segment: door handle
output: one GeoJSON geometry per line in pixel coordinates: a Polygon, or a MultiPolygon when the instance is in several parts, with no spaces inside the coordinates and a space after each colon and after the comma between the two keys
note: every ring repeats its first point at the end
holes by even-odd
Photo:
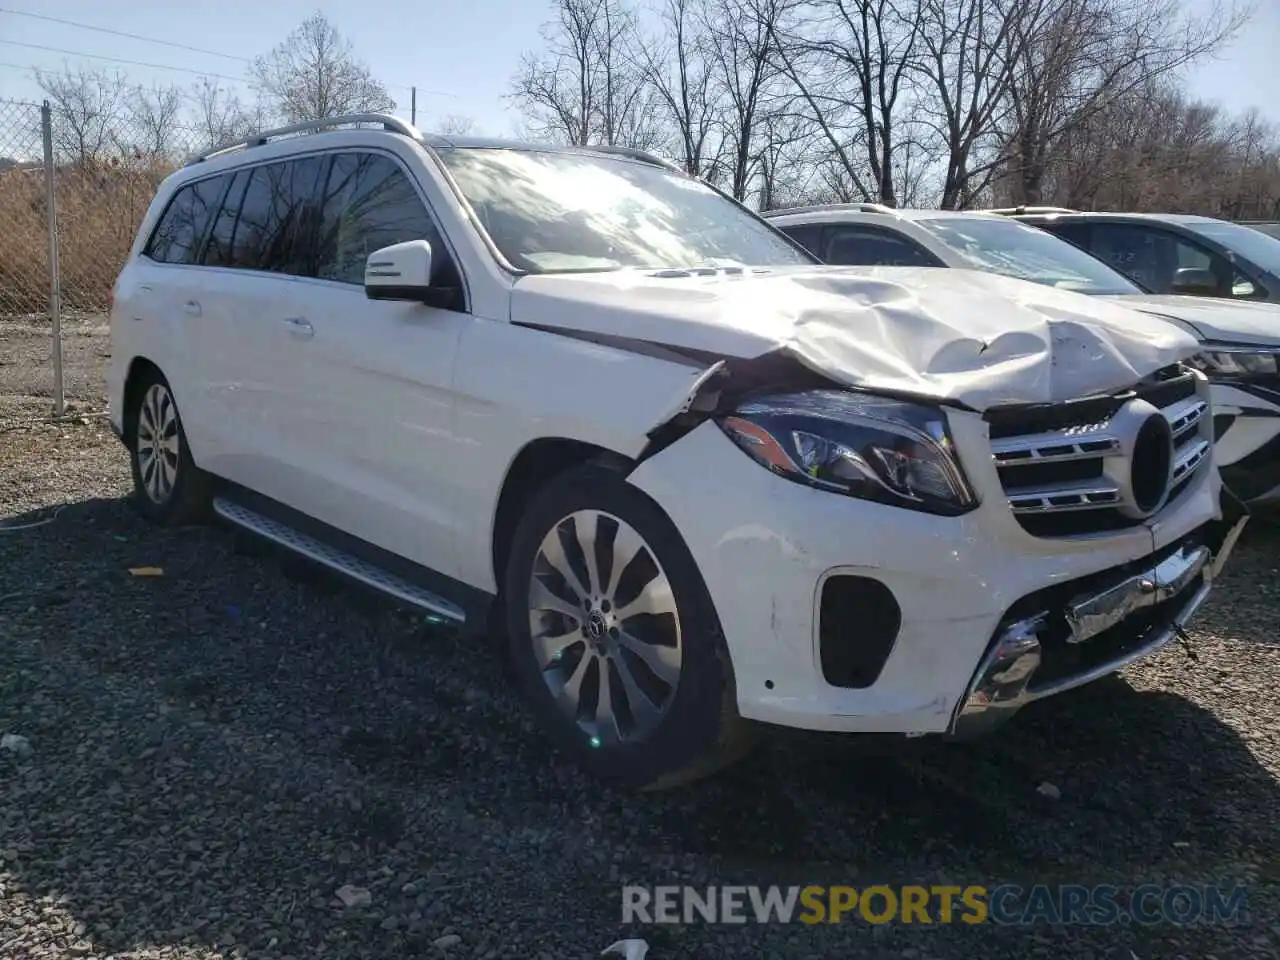
{"type": "Polygon", "coordinates": [[[199,317],[202,313],[202,309],[200,303],[194,300],[187,300],[184,305],[184,311],[188,316],[199,317]]]}
{"type": "Polygon", "coordinates": [[[314,328],[305,318],[297,317],[292,317],[282,321],[289,329],[290,334],[299,338],[311,338],[314,334],[314,328]]]}

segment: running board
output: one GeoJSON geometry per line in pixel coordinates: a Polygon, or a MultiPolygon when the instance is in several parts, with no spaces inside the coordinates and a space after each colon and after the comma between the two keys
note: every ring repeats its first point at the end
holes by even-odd
{"type": "Polygon", "coordinates": [[[461,623],[467,620],[464,611],[444,598],[360,558],[301,532],[286,524],[260,514],[228,499],[220,497],[214,499],[213,508],[218,516],[238,527],[257,535],[306,558],[385,594],[444,618],[461,623]]]}

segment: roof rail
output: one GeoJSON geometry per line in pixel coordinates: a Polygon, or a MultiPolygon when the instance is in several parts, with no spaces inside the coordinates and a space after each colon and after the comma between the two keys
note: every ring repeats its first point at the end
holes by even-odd
{"type": "Polygon", "coordinates": [[[812,213],[831,211],[841,211],[884,214],[896,216],[899,212],[894,208],[882,204],[870,202],[858,202],[854,203],[817,204],[775,209],[764,212],[760,215],[767,218],[786,215],[812,213]]]}
{"type": "Polygon", "coordinates": [[[678,165],[662,159],[645,151],[625,146],[607,145],[589,145],[576,148],[583,150],[610,155],[619,156],[660,167],[685,172],[678,165]]]}
{"type": "Polygon", "coordinates": [[[327,131],[339,127],[361,124],[377,125],[388,131],[420,141],[424,138],[420,131],[410,123],[390,114],[372,113],[361,113],[310,120],[287,126],[255,133],[250,137],[218,145],[210,151],[192,156],[183,166],[188,166],[238,151],[266,145],[271,140],[290,136],[327,131]]]}
{"type": "Polygon", "coordinates": [[[995,208],[984,211],[988,213],[1009,216],[1032,214],[1072,214],[1080,212],[1069,208],[1049,206],[1019,206],[1007,208],[995,208]]]}

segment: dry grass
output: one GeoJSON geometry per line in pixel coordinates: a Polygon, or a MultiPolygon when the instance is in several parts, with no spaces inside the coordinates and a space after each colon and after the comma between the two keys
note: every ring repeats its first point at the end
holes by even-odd
{"type": "MultiPolygon", "coordinates": [[[[170,169],[159,165],[112,162],[60,168],[56,180],[62,303],[72,309],[101,310],[107,307],[109,294],[155,191],[170,169]]],[[[13,169],[0,174],[0,298],[0,313],[13,314],[38,313],[47,308],[49,292],[48,238],[46,208],[46,185],[43,169],[13,169]]]]}

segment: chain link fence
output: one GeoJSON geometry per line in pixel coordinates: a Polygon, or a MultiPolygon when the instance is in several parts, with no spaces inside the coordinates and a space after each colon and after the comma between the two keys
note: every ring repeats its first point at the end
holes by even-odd
{"type": "Polygon", "coordinates": [[[18,371],[0,370],[6,388],[28,396],[53,398],[54,415],[63,415],[66,395],[95,400],[101,395],[100,369],[105,350],[110,293],[160,181],[205,144],[205,138],[175,122],[172,115],[154,113],[140,118],[108,117],[61,107],[0,99],[0,340],[13,341],[10,358],[0,357],[7,366],[21,365],[18,371]],[[48,347],[42,369],[34,342],[41,337],[48,347]]]}
{"type": "Polygon", "coordinates": [[[43,158],[41,108],[35,103],[0,101],[0,315],[7,319],[48,317],[50,292],[49,239],[47,201],[47,182],[43,158]]]}

